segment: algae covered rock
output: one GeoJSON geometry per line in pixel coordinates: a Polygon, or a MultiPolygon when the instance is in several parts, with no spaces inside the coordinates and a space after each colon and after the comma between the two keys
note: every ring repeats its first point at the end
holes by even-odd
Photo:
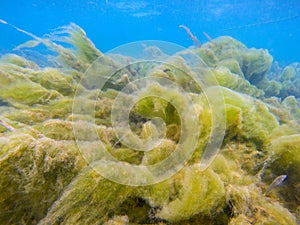
{"type": "Polygon", "coordinates": [[[263,91],[259,89],[255,86],[253,85],[242,76],[242,77],[237,74],[231,72],[228,67],[221,66],[223,67],[217,67],[217,68],[213,70],[213,72],[218,82],[221,86],[227,87],[233,90],[244,93],[250,95],[254,97],[261,97],[264,95],[264,91],[263,91]]]}
{"type": "Polygon", "coordinates": [[[156,46],[141,45],[145,54],[144,58],[123,53],[105,55],[95,47],[80,27],[73,24],[57,30],[46,38],[36,38],[16,48],[31,48],[42,44],[57,55],[48,59],[55,62],[44,67],[37,62],[31,62],[28,58],[10,54],[3,56],[0,60],[0,224],[172,224],[176,225],[219,224],[296,224],[299,219],[300,142],[299,133],[299,100],[295,97],[287,97],[283,102],[276,98],[264,98],[283,92],[288,82],[296,80],[298,75],[297,66],[291,66],[282,71],[282,85],[265,77],[272,63],[272,57],[266,50],[249,48],[231,37],[219,37],[196,49],[178,49],[173,55],[156,46]],[[275,187],[273,180],[280,175],[287,175],[287,181],[275,187]]]}
{"type": "Polygon", "coordinates": [[[225,65],[233,73],[238,74],[243,77],[247,79],[251,84],[256,85],[263,80],[271,66],[273,59],[267,50],[260,49],[248,48],[240,42],[232,38],[227,36],[223,36],[213,40],[206,44],[198,50],[196,50],[196,54],[199,54],[202,59],[209,65],[225,65]],[[208,57],[207,51],[209,51],[212,56],[208,57]]]}
{"type": "Polygon", "coordinates": [[[48,89],[55,90],[64,95],[68,95],[74,93],[75,89],[75,83],[72,76],[71,76],[67,74],[63,74],[56,70],[48,68],[47,68],[42,71],[34,72],[30,74],[29,78],[33,81],[48,89]]]}
{"type": "Polygon", "coordinates": [[[184,178],[182,181],[182,191],[180,191],[177,198],[166,205],[157,213],[157,216],[171,222],[186,220],[194,216],[195,215],[200,214],[203,216],[210,215],[213,213],[218,213],[223,207],[225,203],[225,192],[224,188],[223,183],[219,177],[212,171],[208,170],[202,173],[197,166],[193,166],[184,170],[184,178]]]}
{"type": "Polygon", "coordinates": [[[299,144],[300,142],[300,138],[299,134],[294,134],[290,135],[282,136],[275,138],[272,142],[272,147],[273,159],[271,164],[270,162],[269,168],[271,172],[273,178],[282,174],[286,174],[288,177],[286,184],[280,191],[283,194],[281,195],[285,202],[285,204],[289,204],[289,208],[290,207],[295,211],[300,202],[300,192],[299,188],[300,180],[299,174],[300,160],[299,154],[300,150],[299,144]]]}
{"type": "Polygon", "coordinates": [[[104,179],[91,168],[85,168],[64,191],[64,192],[60,198],[53,206],[47,214],[47,216],[38,224],[53,224],[57,223],[62,224],[103,224],[106,219],[128,196],[132,195],[134,189],[130,187],[125,187],[121,185],[104,179]],[[84,192],[81,190],[84,189],[84,192]]]}
{"type": "Polygon", "coordinates": [[[268,90],[266,92],[266,96],[268,97],[275,96],[283,99],[288,97],[291,96],[298,98],[300,97],[299,86],[300,88],[300,71],[299,64],[298,62],[290,64],[290,65],[280,67],[278,62],[274,62],[266,78],[259,84],[260,88],[268,90]]]}
{"type": "Polygon", "coordinates": [[[0,206],[1,210],[1,221],[6,221],[6,223],[19,223],[21,220],[29,224],[34,224],[44,217],[48,209],[58,197],[62,191],[76,175],[86,164],[84,160],[79,155],[74,142],[67,142],[65,141],[59,142],[43,137],[37,138],[25,133],[16,131],[7,137],[1,137],[1,158],[0,162],[1,190],[2,193],[0,206]]]}
{"type": "Polygon", "coordinates": [[[15,69],[13,65],[11,70],[6,69],[7,67],[10,68],[8,65],[4,65],[0,73],[0,77],[1,81],[0,85],[1,89],[0,94],[1,99],[5,99],[5,101],[11,104],[26,104],[24,105],[43,104],[48,102],[51,100],[61,97],[60,93],[54,90],[49,90],[40,85],[36,83],[31,81],[26,75],[27,72],[30,72],[26,69],[17,70],[18,68],[15,69]]]}

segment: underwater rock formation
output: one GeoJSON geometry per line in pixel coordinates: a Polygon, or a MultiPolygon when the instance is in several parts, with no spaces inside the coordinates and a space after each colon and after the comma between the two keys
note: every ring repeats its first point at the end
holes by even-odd
{"type": "MultiPolygon", "coordinates": [[[[42,68],[39,64],[14,54],[3,55],[0,60],[0,224],[188,224],[283,224],[290,225],[299,223],[300,185],[300,128],[298,123],[300,116],[298,96],[283,83],[297,78],[298,69],[287,67],[273,84],[267,77],[273,58],[266,50],[250,49],[231,37],[220,37],[209,42],[196,49],[189,49],[170,56],[155,47],[159,60],[144,64],[131,56],[119,55],[111,56],[102,54],[92,43],[81,28],[72,24],[51,35],[49,39],[42,41],[56,56],[51,55],[52,67],[42,68]],[[166,171],[146,170],[153,165],[169,161],[177,165],[182,157],[189,158],[170,177],[145,185],[126,185],[107,178],[108,175],[117,179],[119,175],[112,168],[119,168],[126,175],[124,179],[143,179],[150,182],[153,174],[159,176],[166,171]],[[201,158],[210,142],[211,134],[219,129],[214,123],[224,119],[226,126],[218,154],[208,155],[208,164],[203,168],[201,158]],[[131,136],[121,129],[115,132],[111,115],[115,111],[125,113],[117,118],[121,125],[123,118],[128,119],[131,136]],[[269,189],[269,185],[280,175],[287,175],[286,181],[280,186],[269,189]],[[224,107],[211,108],[211,99],[222,100],[224,107]],[[137,76],[151,79],[150,83],[136,83],[137,76]],[[134,101],[131,112],[123,112],[123,106],[130,105],[134,101]],[[179,86],[175,88],[167,82],[162,85],[161,80],[169,80],[179,86]],[[189,61],[189,53],[195,54],[196,64],[189,61]],[[123,103],[119,108],[114,105],[121,95],[123,103]],[[153,145],[153,149],[142,151],[136,149],[141,146],[147,148],[153,145]],[[68,49],[56,41],[72,44],[68,49]],[[279,91],[271,90],[280,80],[279,91]],[[277,99],[279,93],[286,97],[284,101],[277,99]],[[211,79],[216,79],[219,85],[217,89],[211,79]],[[193,132],[199,136],[186,135],[185,132],[193,132]],[[135,94],[141,98],[135,102],[135,94]],[[127,139],[128,144],[124,144],[122,138],[127,139]],[[167,58],[166,62],[161,63],[162,58],[167,58]],[[142,169],[137,172],[130,168],[142,169]],[[195,151],[188,152],[193,146],[195,151]],[[104,147],[107,151],[98,151],[104,147]],[[91,75],[87,80],[87,73],[91,75]]],[[[30,47],[28,42],[18,48],[30,47]]]]}

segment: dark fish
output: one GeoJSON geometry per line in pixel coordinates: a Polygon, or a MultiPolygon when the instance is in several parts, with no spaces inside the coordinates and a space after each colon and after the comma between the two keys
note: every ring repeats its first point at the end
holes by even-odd
{"type": "Polygon", "coordinates": [[[286,175],[281,175],[277,177],[276,177],[272,183],[270,185],[266,191],[265,195],[266,194],[267,195],[270,191],[276,187],[277,187],[283,184],[283,182],[289,177],[286,175]]]}

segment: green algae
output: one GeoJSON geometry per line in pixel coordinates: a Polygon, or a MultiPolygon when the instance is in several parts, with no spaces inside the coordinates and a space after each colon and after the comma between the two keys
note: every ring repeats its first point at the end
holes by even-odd
{"type": "MultiPolygon", "coordinates": [[[[236,74],[244,78],[248,81],[253,85],[257,85],[264,80],[267,75],[268,71],[271,67],[273,59],[267,50],[253,48],[249,49],[244,45],[240,42],[232,38],[227,36],[223,36],[215,39],[212,41],[202,46],[204,47],[196,50],[195,49],[195,53],[199,55],[207,65],[215,67],[220,66],[224,66],[228,68],[232,74],[236,74]]],[[[245,92],[240,89],[239,92],[245,92]]],[[[253,94],[249,93],[245,93],[248,94],[253,94]]]]}
{"type": "Polygon", "coordinates": [[[148,47],[146,57],[153,59],[165,59],[167,62],[136,63],[137,59],[120,55],[116,57],[103,55],[87,37],[84,31],[74,23],[51,34],[48,39],[41,39],[19,46],[19,48],[35,47],[39,41],[57,54],[55,67],[40,68],[38,64],[16,55],[4,55],[0,60],[0,87],[1,119],[14,129],[0,123],[0,221],[6,224],[184,224],[297,224],[299,217],[300,144],[299,131],[299,99],[288,95],[288,82],[297,80],[297,66],[290,66],[282,71],[282,86],[275,80],[269,80],[267,74],[272,62],[272,56],[264,49],[250,49],[232,37],[219,37],[197,49],[186,50],[170,57],[157,47],[148,47]],[[219,151],[205,155],[214,133],[222,135],[221,121],[227,124],[219,151]],[[286,183],[266,194],[268,187],[276,177],[283,174],[288,176],[286,183]],[[118,125],[129,119],[129,127],[133,134],[125,143],[118,135],[124,131],[118,125]],[[137,71],[139,76],[151,80],[142,86],[137,81],[137,71]],[[132,143],[138,139],[142,142],[142,151],[138,151],[132,143]],[[114,110],[122,113],[116,124],[113,120],[114,110]],[[271,97],[279,94],[287,97],[282,101],[271,97]],[[133,100],[134,104],[130,112],[123,111],[133,100]],[[112,177],[123,179],[122,183],[113,182],[112,177]],[[120,105],[115,105],[119,95],[123,97],[120,105]],[[172,170],[172,175],[165,177],[161,174],[172,170]],[[151,169],[158,165],[166,165],[160,170],[151,169]],[[164,79],[170,80],[173,84],[158,82],[164,79]],[[189,60],[190,51],[197,56],[189,60]],[[70,43],[69,49],[60,43],[70,43]],[[180,168],[181,158],[187,158],[180,168]],[[128,185],[134,178],[138,182],[128,185]],[[134,62],[128,67],[128,59],[134,62]],[[156,144],[151,150],[149,144],[156,144]],[[139,100],[134,99],[136,92],[139,100]]]}
{"type": "Polygon", "coordinates": [[[49,208],[58,197],[60,193],[74,177],[86,164],[79,155],[74,142],[57,142],[53,140],[42,137],[37,139],[28,134],[19,131],[21,134],[13,134],[7,137],[1,137],[1,159],[0,163],[1,171],[1,191],[3,194],[1,198],[1,221],[5,221],[13,224],[22,221],[27,224],[36,223],[43,218],[49,208]]]}
{"type": "Polygon", "coordinates": [[[163,207],[157,214],[157,216],[171,222],[174,222],[188,219],[194,215],[198,214],[205,215],[210,215],[213,213],[218,213],[222,208],[223,204],[225,204],[225,192],[223,184],[218,176],[213,171],[209,170],[209,169],[202,173],[197,165],[187,168],[184,172],[184,178],[182,181],[182,187],[176,199],[165,205],[163,207]],[[211,201],[212,198],[215,201],[211,201]]]}
{"type": "Polygon", "coordinates": [[[259,88],[264,89],[266,97],[272,97],[276,96],[280,100],[281,108],[288,108],[285,112],[289,118],[284,119],[293,120],[299,122],[300,114],[298,109],[300,93],[299,94],[300,82],[300,74],[299,63],[293,63],[284,67],[280,67],[278,62],[274,62],[273,66],[266,77],[258,84],[259,88]]]}
{"type": "Polygon", "coordinates": [[[61,97],[60,93],[54,90],[49,90],[38,84],[32,81],[26,76],[26,72],[22,73],[23,71],[14,70],[6,72],[5,66],[0,74],[1,81],[2,81],[0,85],[1,89],[0,94],[1,98],[8,102],[12,104],[18,104],[31,105],[41,103],[41,104],[49,102],[51,100],[61,97]]]}
{"type": "Polygon", "coordinates": [[[39,68],[37,64],[31,61],[29,61],[22,57],[15,54],[6,54],[1,57],[0,60],[2,63],[11,64],[17,65],[17,66],[25,68],[37,69],[39,68]]]}
{"type": "Polygon", "coordinates": [[[236,138],[241,139],[248,140],[255,144],[260,148],[264,144],[268,143],[268,137],[272,130],[278,127],[278,123],[274,115],[270,113],[267,106],[261,101],[238,93],[229,89],[224,88],[223,90],[225,102],[225,104],[229,106],[227,112],[230,113],[228,117],[227,124],[227,135],[232,136],[231,132],[237,134],[236,138]],[[232,130],[229,129],[232,127],[232,130]]]}
{"type": "Polygon", "coordinates": [[[62,224],[103,224],[109,214],[113,212],[127,197],[131,195],[134,189],[129,187],[125,187],[121,185],[104,179],[92,169],[88,167],[83,170],[65,190],[60,199],[60,200],[55,203],[46,216],[39,224],[53,224],[57,223],[62,224]],[[82,192],[83,188],[85,192],[82,192]]]}
{"type": "MultiPolygon", "coordinates": [[[[300,138],[298,134],[288,135],[279,137],[272,140],[272,155],[273,159],[269,166],[273,178],[276,174],[284,174],[284,173],[288,174],[288,183],[281,191],[282,195],[280,195],[284,200],[285,204],[289,205],[289,207],[295,211],[300,202],[299,181],[299,174],[298,172],[300,163],[299,150],[300,152],[299,144],[300,138]]],[[[270,179],[269,177],[266,178],[270,179]]]]}
{"type": "Polygon", "coordinates": [[[72,76],[71,76],[67,74],[63,74],[56,70],[49,68],[47,68],[42,71],[35,72],[30,74],[29,78],[34,82],[39,84],[47,89],[53,90],[57,91],[65,96],[69,95],[74,93],[75,89],[75,83],[72,76]]]}
{"type": "Polygon", "coordinates": [[[264,92],[256,87],[257,86],[252,85],[243,77],[231,72],[228,67],[220,66],[222,67],[217,67],[213,72],[219,84],[219,85],[230,88],[230,89],[250,95],[254,97],[262,97],[264,94],[264,92]]]}

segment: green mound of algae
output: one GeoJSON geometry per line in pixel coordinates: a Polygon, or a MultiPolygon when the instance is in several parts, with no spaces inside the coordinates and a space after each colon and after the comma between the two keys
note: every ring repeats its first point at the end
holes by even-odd
{"type": "MultiPolygon", "coordinates": [[[[262,89],[261,82],[265,82],[266,74],[272,64],[272,58],[266,50],[249,49],[241,43],[229,37],[220,37],[198,48],[189,50],[201,58],[209,66],[203,66],[204,80],[209,83],[212,75],[219,82],[224,100],[226,116],[226,133],[219,153],[207,169],[203,171],[199,166],[199,161],[210,136],[212,128],[212,114],[202,89],[184,72],[193,70],[181,55],[171,57],[169,64],[156,67],[147,76],[167,78],[177,83],[191,98],[200,121],[200,137],[195,151],[182,169],[167,180],[151,185],[136,187],[119,184],[106,179],[94,170],[93,165],[105,162],[110,165],[110,158],[97,151],[99,138],[112,156],[119,161],[136,165],[151,165],[163,160],[174,152],[181,135],[181,126],[180,113],[167,101],[154,97],[148,97],[136,103],[129,115],[131,122],[130,127],[136,134],[145,139],[157,132],[149,118],[158,117],[163,118],[166,124],[166,135],[159,145],[150,151],[144,152],[137,151],[121,144],[112,128],[111,119],[112,104],[120,89],[134,78],[133,68],[125,68],[126,77],[119,74],[108,80],[106,88],[100,94],[93,89],[93,84],[108,76],[110,71],[126,61],[126,57],[120,55],[118,60],[104,56],[74,23],[58,32],[64,36],[60,40],[72,45],[70,49],[46,39],[41,42],[57,54],[56,61],[57,67],[41,68],[35,63],[19,56],[11,54],[2,56],[0,60],[0,102],[1,106],[0,141],[0,224],[186,224],[295,224],[299,223],[300,185],[300,157],[299,115],[298,99],[290,97],[281,102],[276,98],[265,95],[267,88],[262,89]],[[85,70],[100,56],[101,66],[96,68],[98,73],[88,80],[80,82],[85,70]],[[275,178],[283,174],[289,175],[286,183],[281,187],[274,188],[266,195],[266,190],[275,178]],[[83,157],[75,141],[74,126],[80,135],[80,142],[87,152],[83,157]],[[78,100],[82,106],[74,115],[72,109],[76,90],[81,94],[78,100]],[[91,116],[86,111],[94,106],[95,115],[91,116]]],[[[145,68],[137,64],[135,69],[142,74],[145,68]]],[[[162,86],[156,85],[156,92],[167,91],[162,86]]],[[[154,87],[150,85],[145,88],[151,92],[154,87]]],[[[175,94],[170,94],[180,102],[180,98],[175,94]]],[[[19,47],[29,47],[29,42],[19,47]]]]}

